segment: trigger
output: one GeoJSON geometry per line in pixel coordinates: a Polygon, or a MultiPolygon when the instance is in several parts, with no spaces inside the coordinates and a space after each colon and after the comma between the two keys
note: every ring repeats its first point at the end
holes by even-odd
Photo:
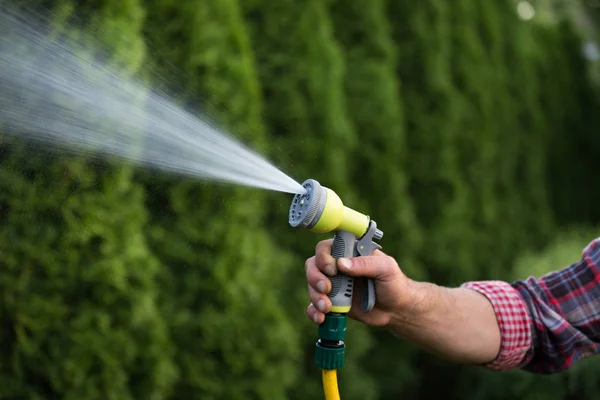
{"type": "Polygon", "coordinates": [[[363,280],[363,289],[361,301],[361,308],[363,312],[367,312],[371,311],[375,304],[376,300],[375,285],[373,279],[369,278],[363,280]]]}

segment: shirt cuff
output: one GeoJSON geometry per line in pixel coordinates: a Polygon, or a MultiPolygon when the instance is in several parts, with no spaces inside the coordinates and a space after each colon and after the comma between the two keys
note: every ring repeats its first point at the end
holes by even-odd
{"type": "Polygon", "coordinates": [[[484,366],[490,369],[500,371],[519,368],[522,364],[532,344],[532,336],[531,332],[532,320],[529,314],[525,303],[516,289],[506,282],[500,281],[465,282],[461,287],[474,290],[486,296],[492,305],[498,322],[501,338],[500,350],[495,360],[484,366]]]}

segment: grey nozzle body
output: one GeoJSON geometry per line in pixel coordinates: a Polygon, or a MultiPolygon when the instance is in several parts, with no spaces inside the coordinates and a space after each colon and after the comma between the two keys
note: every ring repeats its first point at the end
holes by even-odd
{"type": "Polygon", "coordinates": [[[292,201],[289,212],[289,222],[292,227],[311,229],[317,223],[324,209],[326,202],[326,191],[315,179],[307,179],[302,185],[307,191],[303,194],[296,194],[292,201]]]}

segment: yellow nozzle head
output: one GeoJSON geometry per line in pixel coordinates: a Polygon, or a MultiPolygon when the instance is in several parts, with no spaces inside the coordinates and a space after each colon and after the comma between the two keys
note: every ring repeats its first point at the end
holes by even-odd
{"type": "Polygon", "coordinates": [[[338,195],[330,189],[322,186],[316,181],[312,179],[308,179],[303,183],[303,187],[307,190],[304,194],[298,194],[293,198],[289,213],[289,222],[292,227],[304,228],[317,233],[327,233],[333,231],[348,231],[361,238],[367,230],[369,225],[369,217],[356,211],[344,206],[338,195]]]}

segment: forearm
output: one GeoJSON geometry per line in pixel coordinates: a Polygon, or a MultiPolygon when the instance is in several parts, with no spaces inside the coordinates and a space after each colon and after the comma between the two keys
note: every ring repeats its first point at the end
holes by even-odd
{"type": "MultiPolygon", "coordinates": [[[[590,243],[584,250],[580,261],[557,271],[549,273],[538,279],[530,277],[523,281],[508,282],[496,280],[466,282],[459,288],[445,288],[429,283],[414,282],[405,276],[394,259],[380,252],[375,252],[373,256],[340,259],[337,264],[340,271],[354,277],[372,278],[376,281],[377,301],[375,309],[365,313],[353,307],[351,317],[373,326],[386,326],[396,334],[439,356],[458,363],[482,365],[495,370],[523,369],[540,373],[554,373],[568,368],[573,362],[593,354],[600,354],[600,237],[590,243]]],[[[307,314],[315,323],[320,323],[328,311],[326,306],[327,276],[336,273],[329,271],[335,261],[331,255],[331,240],[317,245],[317,255],[307,261],[305,265],[312,304],[307,309],[307,314]]]]}
{"type": "Polygon", "coordinates": [[[501,340],[500,330],[494,309],[488,299],[483,295],[473,290],[465,288],[446,288],[428,283],[412,282],[410,286],[414,303],[412,307],[395,313],[389,327],[397,335],[415,343],[425,349],[441,357],[455,362],[469,364],[487,364],[496,358],[500,350],[501,340]]]}

